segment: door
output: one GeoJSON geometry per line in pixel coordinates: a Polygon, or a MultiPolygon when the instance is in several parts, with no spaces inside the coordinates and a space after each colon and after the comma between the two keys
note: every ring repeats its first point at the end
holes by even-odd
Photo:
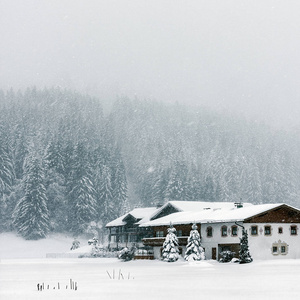
{"type": "Polygon", "coordinates": [[[216,260],[216,249],[214,246],[212,249],[212,259],[215,260],[216,260]]]}

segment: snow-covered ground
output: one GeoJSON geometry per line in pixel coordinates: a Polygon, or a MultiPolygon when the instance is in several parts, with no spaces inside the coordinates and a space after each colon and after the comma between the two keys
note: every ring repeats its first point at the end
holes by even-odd
{"type": "Polygon", "coordinates": [[[80,259],[48,259],[40,257],[47,252],[54,252],[69,251],[71,239],[58,236],[36,242],[30,242],[22,240],[10,234],[5,234],[5,240],[0,233],[0,299],[7,300],[14,299],[78,299],[82,300],[89,299],[154,299],[237,299],[241,300],[248,299],[273,299],[298,299],[300,292],[300,260],[255,261],[250,264],[241,265],[232,263],[222,264],[211,260],[194,263],[189,263],[182,260],[174,263],[168,263],[160,261],[138,261],[122,262],[114,258],[80,259]],[[77,283],[78,290],[70,290],[70,279],[77,283]],[[44,283],[46,290],[37,292],[37,283],[44,283]],[[30,252],[30,258],[19,258],[27,256],[30,252]],[[50,243],[54,248],[49,250],[50,243]],[[58,290],[58,281],[61,285],[58,290]],[[19,246],[14,248],[14,243],[19,246]],[[23,250],[19,247],[23,245],[23,250]]]}

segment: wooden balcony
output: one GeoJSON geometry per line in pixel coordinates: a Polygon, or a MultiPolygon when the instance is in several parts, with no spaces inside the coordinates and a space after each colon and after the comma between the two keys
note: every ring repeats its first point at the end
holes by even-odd
{"type": "MultiPolygon", "coordinates": [[[[151,238],[146,238],[142,239],[143,244],[146,246],[162,246],[165,240],[165,237],[155,237],[151,238]]],[[[183,246],[187,245],[187,242],[188,236],[181,236],[183,237],[178,237],[178,240],[179,246],[183,246]]]]}

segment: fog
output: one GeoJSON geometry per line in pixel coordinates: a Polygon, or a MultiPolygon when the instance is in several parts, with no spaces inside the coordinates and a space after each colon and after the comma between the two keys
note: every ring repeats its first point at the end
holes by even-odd
{"type": "Polygon", "coordinates": [[[55,86],[65,87],[98,96],[111,102],[119,95],[164,101],[203,105],[244,115],[280,127],[290,128],[299,125],[300,99],[299,100],[300,76],[299,1],[263,1],[203,0],[190,1],[161,0],[157,1],[135,0],[104,1],[96,0],[53,0],[49,1],[35,0],[0,0],[0,88],[6,90],[10,88],[21,89],[34,85],[40,88],[55,86]]]}

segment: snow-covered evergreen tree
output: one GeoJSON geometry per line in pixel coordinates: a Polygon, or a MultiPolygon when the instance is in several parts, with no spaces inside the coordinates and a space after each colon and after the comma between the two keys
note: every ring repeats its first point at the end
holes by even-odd
{"type": "Polygon", "coordinates": [[[181,200],[185,198],[184,196],[185,186],[184,170],[185,169],[181,168],[179,161],[175,162],[174,169],[171,171],[169,180],[168,185],[166,189],[165,196],[167,200],[167,201],[172,200],[181,200]]]}
{"type": "Polygon", "coordinates": [[[240,238],[240,249],[239,254],[240,264],[247,263],[249,263],[253,261],[253,260],[250,254],[248,244],[248,236],[247,232],[243,226],[242,231],[242,238],[240,238]]]}
{"type": "Polygon", "coordinates": [[[83,177],[79,179],[77,183],[71,191],[69,195],[69,199],[70,207],[69,207],[71,211],[69,219],[69,225],[71,225],[71,229],[73,233],[81,233],[85,231],[88,226],[89,222],[95,219],[96,215],[96,207],[95,192],[91,180],[87,177],[83,176],[83,177]]]}
{"type": "Polygon", "coordinates": [[[0,125],[0,198],[5,194],[9,194],[11,190],[13,184],[14,178],[14,171],[13,164],[11,156],[9,152],[9,147],[4,133],[4,129],[1,123],[0,125]]]}
{"type": "Polygon", "coordinates": [[[13,214],[13,223],[18,232],[27,239],[39,239],[45,237],[49,229],[49,214],[47,206],[47,198],[44,183],[44,173],[40,159],[36,157],[30,157],[25,161],[24,181],[25,195],[17,204],[13,214]]]}
{"type": "Polygon", "coordinates": [[[72,241],[72,245],[70,249],[71,250],[75,250],[79,248],[80,248],[80,242],[75,238],[73,242],[72,241]]]}
{"type": "Polygon", "coordinates": [[[205,258],[205,254],[204,250],[201,245],[201,238],[199,233],[197,229],[197,225],[194,223],[192,226],[192,230],[190,231],[190,235],[188,239],[188,242],[186,252],[184,258],[188,261],[195,261],[204,260],[205,258]]]}
{"type": "Polygon", "coordinates": [[[13,163],[12,158],[10,154],[10,148],[8,145],[7,139],[5,136],[5,131],[1,123],[0,125],[0,228],[4,229],[8,227],[11,219],[11,211],[7,208],[9,208],[8,197],[12,190],[15,178],[13,163]]]}
{"type": "Polygon", "coordinates": [[[95,194],[96,194],[93,183],[91,180],[91,176],[90,167],[87,160],[87,156],[85,147],[79,142],[75,148],[73,160],[75,161],[72,167],[70,176],[69,185],[70,190],[68,194],[69,210],[69,218],[68,222],[71,229],[73,233],[81,233],[85,231],[88,226],[88,223],[96,219],[97,211],[97,203],[95,194]]]}
{"type": "Polygon", "coordinates": [[[112,191],[113,200],[115,208],[115,213],[118,215],[122,215],[128,211],[129,211],[129,207],[127,189],[127,180],[126,176],[125,167],[119,150],[117,148],[117,150],[113,157],[113,168],[111,181],[112,191]]]}
{"type": "Polygon", "coordinates": [[[46,189],[46,193],[48,200],[47,205],[49,212],[50,223],[50,227],[51,231],[66,230],[68,226],[67,227],[66,221],[66,217],[68,214],[68,207],[66,189],[63,176],[51,169],[46,171],[46,183],[45,185],[46,189]]]}
{"type": "Polygon", "coordinates": [[[176,230],[171,224],[170,227],[168,229],[168,233],[163,244],[162,257],[163,260],[167,262],[174,262],[178,260],[179,256],[178,243],[178,239],[175,233],[177,231],[176,230]]]}
{"type": "Polygon", "coordinates": [[[118,216],[117,213],[114,208],[113,195],[113,191],[111,183],[111,175],[110,170],[108,166],[103,166],[102,175],[102,183],[100,189],[100,196],[99,194],[101,204],[102,218],[105,224],[118,216]]]}
{"type": "Polygon", "coordinates": [[[54,139],[48,144],[46,151],[45,157],[45,161],[47,166],[47,169],[54,169],[57,173],[62,174],[64,174],[63,154],[62,146],[60,142],[54,139]]]}

